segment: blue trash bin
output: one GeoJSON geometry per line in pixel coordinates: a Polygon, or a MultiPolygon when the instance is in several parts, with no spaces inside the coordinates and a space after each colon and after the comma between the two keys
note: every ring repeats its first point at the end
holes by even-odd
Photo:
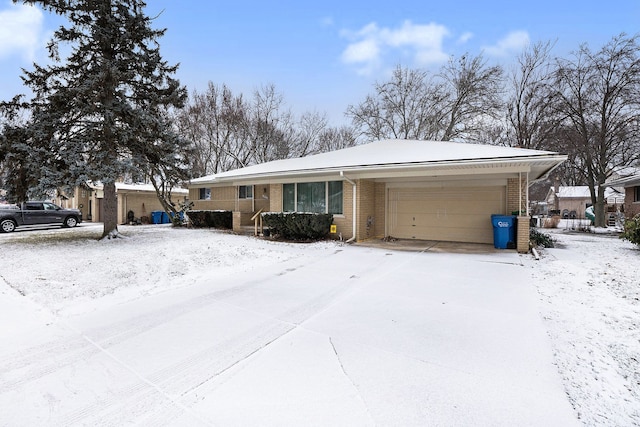
{"type": "MultiPolygon", "coordinates": [[[[178,216],[181,222],[184,222],[184,212],[178,212],[178,216]]],[[[172,221],[176,213],[170,212],[169,216],[172,221]]]]}
{"type": "Polygon", "coordinates": [[[152,211],[151,214],[151,223],[154,224],[161,224],[162,222],[162,214],[165,212],[161,211],[152,211]]]}
{"type": "Polygon", "coordinates": [[[169,216],[166,212],[162,211],[162,218],[161,222],[162,224],[166,224],[171,223],[171,220],[169,216]]]}
{"type": "Polygon", "coordinates": [[[494,247],[500,249],[507,249],[509,244],[510,243],[515,244],[515,216],[493,214],[491,217],[493,227],[494,243],[494,247]]]}

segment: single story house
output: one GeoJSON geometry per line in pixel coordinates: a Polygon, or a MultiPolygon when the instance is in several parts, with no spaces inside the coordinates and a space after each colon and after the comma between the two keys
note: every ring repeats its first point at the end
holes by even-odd
{"type": "MultiPolygon", "coordinates": [[[[590,191],[588,186],[552,186],[548,192],[546,200],[549,209],[559,211],[561,216],[565,218],[585,218],[585,214],[586,208],[592,205],[592,201],[590,191]]],[[[624,194],[616,188],[608,187],[605,190],[605,196],[607,203],[607,209],[615,212],[620,209],[624,201],[624,194]]]]}
{"type": "Polygon", "coordinates": [[[524,252],[529,250],[528,190],[530,182],[545,177],[567,157],[553,152],[487,145],[437,141],[399,140],[385,140],[310,156],[269,162],[194,179],[189,183],[189,199],[195,203],[194,209],[233,210],[234,230],[251,223],[250,218],[257,212],[324,212],[333,214],[337,236],[349,241],[385,237],[462,242],[493,243],[492,214],[520,213],[522,220],[518,222],[517,250],[524,252]]]}
{"type": "MultiPolygon", "coordinates": [[[[135,218],[141,218],[149,220],[152,211],[165,211],[158,199],[153,184],[131,184],[116,182],[116,189],[118,216],[118,224],[125,224],[128,220],[128,212],[132,211],[135,218]]],[[[103,190],[102,184],[89,182],[89,183],[75,187],[72,193],[58,196],[53,201],[63,207],[81,209],[84,221],[101,222],[104,214],[102,210],[103,190]]],[[[172,192],[174,202],[184,200],[188,194],[188,189],[174,188],[172,192]]]]}
{"type": "Polygon", "coordinates": [[[633,175],[617,179],[608,183],[606,185],[623,187],[625,191],[624,202],[624,213],[626,218],[632,218],[636,215],[640,214],[640,173],[633,175]]]}

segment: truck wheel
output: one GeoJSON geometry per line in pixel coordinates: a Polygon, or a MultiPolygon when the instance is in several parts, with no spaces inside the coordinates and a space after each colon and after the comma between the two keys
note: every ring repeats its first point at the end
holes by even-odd
{"type": "Polygon", "coordinates": [[[16,227],[16,223],[12,220],[8,219],[4,219],[0,224],[0,230],[3,232],[9,233],[14,231],[16,227]]]}
{"type": "Polygon", "coordinates": [[[64,227],[72,228],[76,226],[78,223],[77,219],[71,215],[64,220],[64,227]]]}

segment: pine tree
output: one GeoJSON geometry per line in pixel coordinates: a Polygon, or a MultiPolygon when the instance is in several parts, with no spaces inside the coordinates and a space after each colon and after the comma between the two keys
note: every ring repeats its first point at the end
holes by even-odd
{"type": "Polygon", "coordinates": [[[146,2],[138,0],[23,0],[27,4],[34,5],[67,18],[68,24],[57,29],[47,47],[53,65],[41,66],[34,64],[33,71],[25,71],[23,79],[35,96],[26,104],[31,114],[25,131],[28,136],[23,141],[37,153],[48,153],[40,162],[39,186],[53,188],[78,184],[86,180],[99,181],[104,185],[104,226],[103,237],[117,235],[117,206],[115,183],[120,177],[131,176],[173,180],[186,173],[183,147],[187,145],[175,134],[168,114],[171,108],[182,107],[188,94],[174,77],[178,65],[170,65],[161,58],[158,40],[166,31],[151,28],[152,20],[144,14],[146,2]],[[62,47],[70,52],[66,58],[61,58],[62,47]],[[157,176],[158,171],[168,176],[157,176]]]}

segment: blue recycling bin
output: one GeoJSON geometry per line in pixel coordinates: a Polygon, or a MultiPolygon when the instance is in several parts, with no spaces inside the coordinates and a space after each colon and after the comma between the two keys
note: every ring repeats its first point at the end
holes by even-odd
{"type": "MultiPolygon", "coordinates": [[[[185,221],[184,220],[184,212],[178,212],[178,217],[179,217],[181,222],[185,221]]],[[[170,218],[173,219],[175,215],[173,212],[170,212],[170,218]]]]}
{"type": "Polygon", "coordinates": [[[152,211],[151,214],[151,223],[154,224],[161,224],[162,222],[163,211],[152,211]]]}
{"type": "Polygon", "coordinates": [[[498,249],[507,249],[510,242],[515,245],[515,224],[516,216],[492,214],[491,217],[493,227],[494,247],[498,249]]]}
{"type": "Polygon", "coordinates": [[[162,211],[161,223],[164,224],[172,223],[171,222],[171,220],[169,216],[166,212],[162,211]]]}

